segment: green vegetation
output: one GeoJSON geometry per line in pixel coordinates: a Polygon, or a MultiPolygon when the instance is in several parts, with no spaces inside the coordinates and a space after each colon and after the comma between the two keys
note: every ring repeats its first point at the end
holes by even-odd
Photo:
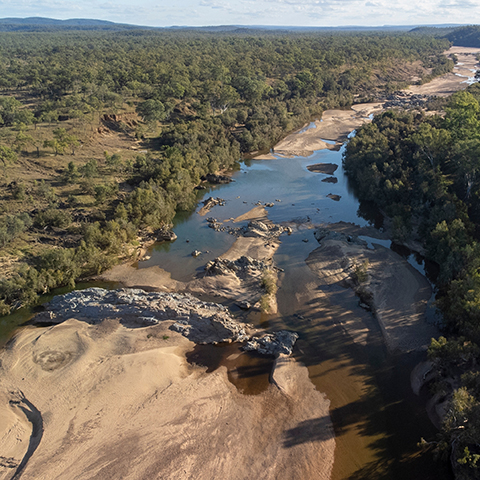
{"type": "Polygon", "coordinates": [[[362,127],[347,145],[344,160],[344,166],[361,199],[372,201],[392,220],[393,234],[400,242],[415,237],[424,243],[428,258],[439,266],[437,304],[443,315],[445,337],[432,341],[429,353],[441,380],[437,382],[436,389],[450,400],[438,449],[450,450],[456,467],[457,478],[480,478],[478,467],[480,436],[480,371],[477,366],[480,358],[480,214],[480,86],[477,84],[453,95],[446,104],[444,115],[427,116],[418,111],[388,111],[376,117],[370,125],[362,127]]]}
{"type": "Polygon", "coordinates": [[[359,284],[366,282],[368,279],[368,271],[369,263],[366,259],[363,263],[359,264],[355,264],[353,274],[354,281],[359,284]]]}
{"type": "Polygon", "coordinates": [[[477,25],[469,25],[471,26],[460,27],[455,29],[447,34],[445,37],[449,40],[455,45],[465,46],[470,47],[480,47],[480,27],[477,25]]]}
{"type": "Polygon", "coordinates": [[[265,290],[265,294],[261,297],[260,301],[261,311],[267,313],[270,311],[271,306],[271,302],[274,298],[277,292],[277,277],[272,270],[268,269],[264,271],[262,278],[262,286],[265,290]]]}
{"type": "Polygon", "coordinates": [[[171,223],[176,211],[191,209],[195,202],[194,190],[205,174],[230,169],[246,154],[271,147],[287,133],[329,108],[346,106],[388,92],[413,75],[425,77],[451,69],[451,63],[440,55],[450,42],[432,36],[388,34],[333,35],[315,34],[172,32],[129,30],[113,32],[71,30],[63,32],[23,32],[0,33],[0,161],[4,171],[0,201],[0,261],[5,273],[0,282],[1,312],[36,301],[37,294],[104,270],[120,258],[134,255],[139,236],[152,235],[155,230],[171,223]],[[398,65],[402,65],[403,77],[399,78],[398,65]]]}

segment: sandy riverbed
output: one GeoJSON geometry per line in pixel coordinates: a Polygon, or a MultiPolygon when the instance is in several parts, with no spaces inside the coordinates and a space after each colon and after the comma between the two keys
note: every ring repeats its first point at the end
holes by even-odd
{"type": "MultiPolygon", "coordinates": [[[[302,156],[310,156],[315,150],[330,149],[338,149],[352,131],[369,121],[369,115],[380,113],[383,108],[383,103],[355,104],[351,109],[341,110],[326,110],[322,115],[322,119],[314,122],[314,127],[306,130],[307,124],[300,130],[289,135],[274,147],[274,154],[287,157],[302,156]]],[[[443,96],[447,96],[468,86],[465,82],[469,77],[473,77],[477,62],[475,55],[480,52],[480,48],[460,47],[453,47],[443,53],[447,55],[454,54],[458,57],[458,63],[453,72],[434,79],[430,82],[423,85],[413,85],[404,91],[414,94],[421,94],[443,96]]],[[[271,154],[256,156],[257,159],[271,159],[276,158],[271,154]]]]}
{"type": "MultiPolygon", "coordinates": [[[[341,145],[347,138],[351,131],[357,128],[369,120],[369,115],[373,113],[377,113],[381,111],[382,103],[371,103],[369,104],[360,104],[356,105],[350,109],[342,110],[328,110],[322,113],[322,119],[314,121],[314,127],[306,130],[301,133],[296,132],[289,135],[275,146],[274,150],[274,154],[288,157],[301,156],[310,156],[315,150],[330,149],[339,149],[341,145]]],[[[272,154],[256,156],[257,159],[271,159],[275,158],[272,154]]]]}
{"type": "Polygon", "coordinates": [[[478,62],[474,56],[480,52],[480,48],[462,47],[452,47],[447,51],[443,53],[446,55],[455,54],[459,60],[453,72],[434,79],[430,82],[423,85],[412,85],[407,91],[414,94],[424,94],[442,96],[447,96],[459,90],[464,89],[469,85],[465,83],[469,77],[473,77],[478,62]]]}
{"type": "Polygon", "coordinates": [[[329,401],[310,384],[306,368],[289,359],[278,359],[273,383],[262,395],[243,396],[228,380],[224,366],[208,375],[204,368],[189,366],[184,355],[195,346],[179,334],[168,329],[168,321],[152,327],[129,328],[112,319],[95,326],[73,319],[52,327],[23,329],[1,354],[0,407],[0,479],[10,479],[21,472],[21,479],[94,479],[103,480],[124,478],[143,480],[149,478],[210,480],[216,478],[241,479],[328,479],[333,465],[334,438],[328,410],[329,401]]]}
{"type": "MultiPolygon", "coordinates": [[[[354,225],[341,223],[322,226],[329,232],[320,242],[320,246],[312,252],[305,262],[318,279],[317,290],[323,291],[323,287],[337,285],[349,285],[356,290],[365,292],[368,296],[370,305],[380,326],[388,350],[393,353],[426,350],[432,337],[438,335],[438,330],[425,321],[425,311],[432,294],[432,290],[429,281],[415,269],[403,258],[392,250],[372,241],[372,245],[366,246],[363,241],[355,239],[355,235],[368,236],[369,229],[363,229],[354,225]],[[358,285],[354,285],[354,269],[365,264],[365,278],[358,285]]],[[[360,319],[353,315],[343,315],[339,320],[355,342],[365,345],[368,334],[368,328],[360,323],[360,319]]],[[[363,294],[358,293],[361,299],[363,294]]]]}

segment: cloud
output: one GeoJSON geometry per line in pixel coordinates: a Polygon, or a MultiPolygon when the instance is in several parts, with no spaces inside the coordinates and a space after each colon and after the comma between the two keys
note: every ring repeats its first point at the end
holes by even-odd
{"type": "Polygon", "coordinates": [[[403,24],[409,25],[443,23],[480,23],[480,0],[424,0],[415,3],[410,0],[398,0],[393,7],[391,0],[216,0],[137,0],[133,3],[129,0],[56,0],[0,0],[0,17],[15,16],[23,17],[32,16],[44,16],[56,18],[96,18],[122,22],[156,26],[181,25],[252,24],[291,25],[370,25],[403,24]]]}

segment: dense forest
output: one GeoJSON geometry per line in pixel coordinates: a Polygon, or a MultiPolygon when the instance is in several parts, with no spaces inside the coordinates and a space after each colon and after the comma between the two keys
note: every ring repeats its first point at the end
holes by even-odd
{"type": "Polygon", "coordinates": [[[452,45],[458,45],[472,47],[480,47],[480,27],[477,25],[472,25],[470,26],[460,27],[453,30],[448,33],[444,36],[454,44],[452,45]]]}
{"type": "Polygon", "coordinates": [[[466,90],[450,96],[443,115],[427,115],[419,111],[387,111],[373,119],[372,123],[361,128],[347,146],[344,158],[344,166],[361,199],[374,202],[392,221],[394,237],[401,243],[413,238],[421,241],[425,248],[426,257],[438,265],[439,271],[436,283],[438,288],[437,305],[443,315],[444,337],[432,341],[429,352],[437,373],[434,391],[441,399],[448,399],[441,440],[435,445],[439,453],[450,454],[458,478],[467,479],[480,478],[479,464],[480,456],[480,373],[477,366],[480,355],[480,95],[480,85],[474,84],[466,90]]]}
{"type": "Polygon", "coordinates": [[[453,61],[441,55],[450,42],[430,36],[390,34],[329,35],[309,34],[282,34],[162,32],[136,30],[112,33],[94,32],[0,33],[0,163],[3,170],[0,201],[0,261],[5,275],[0,280],[0,314],[6,314],[13,308],[35,303],[39,294],[100,272],[121,259],[133,255],[146,237],[155,238],[157,230],[170,226],[176,211],[191,209],[195,202],[195,191],[206,174],[232,169],[245,154],[268,149],[283,136],[328,108],[343,107],[373,98],[380,99],[415,76],[421,80],[453,69],[453,61]]]}

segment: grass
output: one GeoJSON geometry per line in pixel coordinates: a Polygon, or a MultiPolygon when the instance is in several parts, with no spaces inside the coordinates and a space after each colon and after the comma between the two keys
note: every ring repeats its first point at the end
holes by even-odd
{"type": "MultiPolygon", "coordinates": [[[[97,185],[110,185],[115,183],[120,185],[119,197],[124,195],[123,186],[129,174],[124,168],[113,168],[106,163],[105,151],[109,155],[120,154],[122,166],[125,166],[135,158],[139,146],[133,131],[122,132],[107,129],[100,121],[100,115],[90,117],[88,122],[81,123],[76,120],[69,120],[60,122],[23,126],[23,132],[34,140],[25,145],[17,153],[18,160],[14,164],[0,165],[2,172],[0,180],[0,215],[16,215],[26,211],[33,219],[36,212],[52,207],[71,214],[81,213],[80,223],[74,222],[72,227],[81,225],[85,218],[93,220],[104,218],[106,209],[110,208],[110,197],[106,202],[98,203],[92,193],[87,191],[82,184],[87,179],[92,185],[92,189],[97,185]],[[58,128],[64,128],[68,133],[79,139],[80,143],[73,156],[71,149],[67,148],[63,154],[55,155],[50,147],[43,147],[43,140],[53,139],[53,131],[58,128]],[[93,158],[97,163],[98,169],[90,179],[79,178],[73,183],[67,183],[64,173],[69,162],[73,162],[78,170],[93,158]],[[14,189],[18,190],[18,184],[24,193],[16,199],[14,189]],[[102,133],[97,132],[102,126],[102,133]]],[[[7,277],[26,261],[26,256],[34,256],[47,247],[62,245],[64,236],[54,229],[37,229],[33,228],[0,249],[2,263],[8,262],[9,267],[4,273],[7,277]]],[[[3,127],[0,131],[0,144],[13,147],[18,131],[12,127],[3,127]]],[[[125,105],[120,113],[134,116],[134,108],[125,105]]]]}
{"type": "Polygon", "coordinates": [[[264,289],[265,289],[265,293],[260,299],[260,308],[262,312],[266,313],[270,312],[272,299],[276,294],[278,289],[277,284],[277,278],[273,271],[266,269],[263,274],[261,282],[264,289]]]}
{"type": "Polygon", "coordinates": [[[357,264],[355,265],[353,274],[354,278],[358,284],[365,283],[368,279],[368,270],[369,264],[368,260],[366,260],[361,264],[357,264]]]}

